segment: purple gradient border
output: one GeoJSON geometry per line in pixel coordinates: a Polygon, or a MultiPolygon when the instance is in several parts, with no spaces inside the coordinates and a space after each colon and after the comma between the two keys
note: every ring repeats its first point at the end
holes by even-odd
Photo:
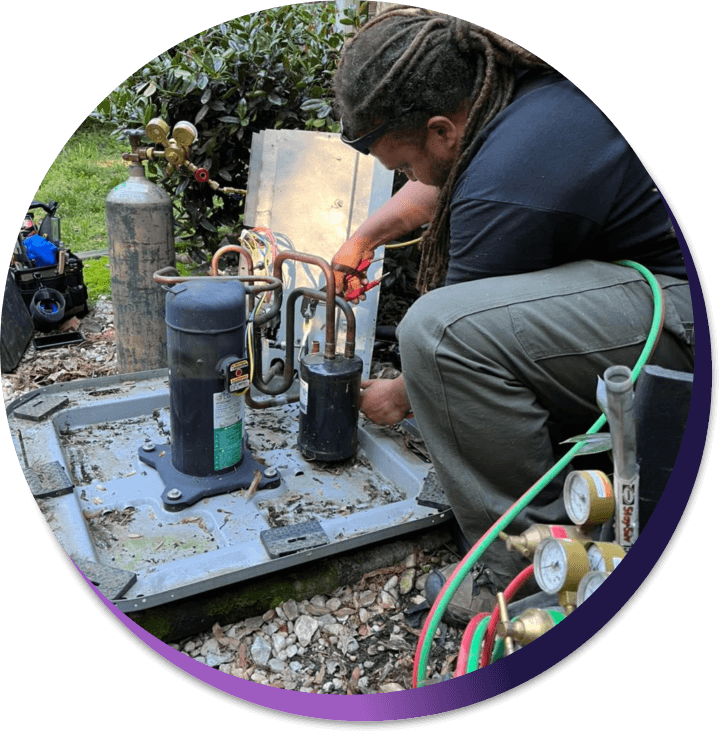
{"type": "Polygon", "coordinates": [[[571,616],[531,645],[479,671],[448,681],[410,691],[365,695],[318,695],[284,690],[236,678],[193,660],[152,636],[122,613],[89,582],[90,586],[113,614],[139,638],[169,661],[198,679],[222,691],[244,700],[282,712],[329,720],[356,721],[379,721],[403,719],[443,713],[486,700],[520,685],[548,669],[576,650],[608,623],[633,595],[655,565],[676,529],[690,497],[699,469],[705,445],[711,404],[712,378],[711,344],[705,304],[700,284],[689,250],[672,212],[668,209],[686,260],[692,296],[696,329],[696,364],[690,411],[680,452],[667,487],[643,533],[622,564],[605,584],[606,594],[596,598],[596,605],[582,606],[571,616]]]}

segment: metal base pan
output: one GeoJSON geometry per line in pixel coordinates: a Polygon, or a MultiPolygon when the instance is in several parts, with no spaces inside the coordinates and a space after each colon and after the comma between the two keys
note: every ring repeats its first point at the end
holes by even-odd
{"type": "Polygon", "coordinates": [[[361,421],[359,428],[360,447],[355,457],[335,464],[305,460],[297,446],[298,404],[246,411],[246,442],[255,463],[278,472],[278,487],[262,486],[250,499],[245,488],[203,498],[189,507],[169,510],[163,500],[168,484],[157,471],[139,459],[139,446],[153,444],[158,448],[170,442],[170,415],[167,370],[160,370],[65,383],[34,391],[8,406],[8,418],[16,452],[47,522],[68,554],[80,565],[96,564],[136,580],[113,601],[124,612],[135,612],[259,577],[438,524],[452,516],[442,501],[435,508],[417,502],[432,466],[406,448],[403,434],[361,421]],[[64,477],[60,494],[58,476],[64,477]]]}
{"type": "Polygon", "coordinates": [[[263,489],[280,486],[280,478],[274,469],[269,470],[258,463],[246,452],[239,466],[228,472],[212,475],[208,477],[196,477],[185,474],[175,468],[172,462],[172,449],[171,444],[156,445],[149,442],[149,449],[144,446],[138,449],[139,459],[156,470],[166,485],[161,498],[166,510],[175,511],[189,507],[204,498],[240,490],[248,490],[252,484],[257,470],[261,476],[257,489],[263,489]],[[270,477],[263,474],[265,470],[271,473],[270,477]]]}

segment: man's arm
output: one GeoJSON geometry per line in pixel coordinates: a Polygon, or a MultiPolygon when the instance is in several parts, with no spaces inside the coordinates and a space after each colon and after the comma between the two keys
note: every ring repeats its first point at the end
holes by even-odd
{"type": "MultiPolygon", "coordinates": [[[[438,192],[437,188],[416,182],[409,181],[387,202],[367,219],[341,247],[332,260],[332,266],[345,266],[349,269],[355,269],[363,259],[373,259],[374,249],[378,246],[399,238],[431,220],[437,202],[438,192]]],[[[359,287],[364,280],[353,276],[345,282],[344,277],[349,272],[343,269],[335,270],[336,293],[342,294],[346,290],[353,290],[359,287]]]]}

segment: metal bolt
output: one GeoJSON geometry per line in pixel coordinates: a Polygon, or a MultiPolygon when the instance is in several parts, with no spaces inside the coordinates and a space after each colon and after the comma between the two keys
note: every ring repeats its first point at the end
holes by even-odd
{"type": "Polygon", "coordinates": [[[264,473],[263,473],[265,477],[270,478],[275,477],[277,473],[276,469],[271,467],[270,467],[266,469],[265,468],[264,473]]]}
{"type": "Polygon", "coordinates": [[[155,445],[150,439],[146,439],[144,443],[142,448],[146,451],[154,451],[155,447],[155,445]]]}
{"type": "Polygon", "coordinates": [[[181,498],[182,494],[180,490],[176,488],[174,488],[168,491],[167,498],[170,500],[176,500],[181,498]]]}

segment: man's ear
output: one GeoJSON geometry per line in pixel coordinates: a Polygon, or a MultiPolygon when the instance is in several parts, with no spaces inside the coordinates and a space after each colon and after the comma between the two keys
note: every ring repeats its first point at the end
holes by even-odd
{"type": "Polygon", "coordinates": [[[457,144],[462,132],[455,123],[449,118],[441,115],[430,118],[427,123],[427,143],[432,145],[438,150],[447,151],[452,150],[457,144]]]}

